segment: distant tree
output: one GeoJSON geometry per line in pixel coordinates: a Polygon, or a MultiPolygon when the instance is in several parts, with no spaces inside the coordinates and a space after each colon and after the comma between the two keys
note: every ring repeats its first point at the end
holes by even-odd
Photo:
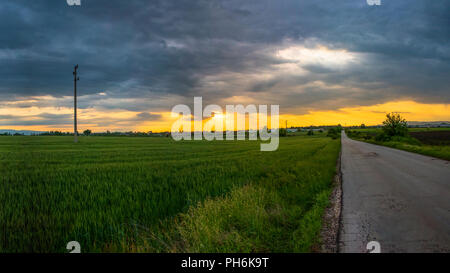
{"type": "Polygon", "coordinates": [[[364,124],[361,124],[360,128],[363,129],[367,128],[365,127],[367,126],[363,123],[364,124]]]}
{"type": "Polygon", "coordinates": [[[341,128],[337,127],[333,128],[329,128],[327,134],[327,136],[333,138],[331,139],[336,139],[340,137],[341,132],[341,128]]]}
{"type": "Polygon", "coordinates": [[[83,131],[83,133],[86,137],[87,136],[91,135],[92,131],[89,129],[85,129],[87,130],[83,131]]]}
{"type": "Polygon", "coordinates": [[[383,126],[382,128],[384,133],[388,136],[406,136],[408,131],[407,124],[406,120],[399,115],[401,114],[389,113],[386,115],[386,119],[387,120],[383,121],[383,126]]]}
{"type": "Polygon", "coordinates": [[[310,129],[307,133],[307,135],[314,135],[314,133],[312,129],[310,129]]]}

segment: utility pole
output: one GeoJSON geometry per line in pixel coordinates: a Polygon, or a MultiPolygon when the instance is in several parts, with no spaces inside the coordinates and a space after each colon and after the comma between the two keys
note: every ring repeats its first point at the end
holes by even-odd
{"type": "Polygon", "coordinates": [[[74,73],[73,71],[74,79],[74,142],[77,143],[78,141],[77,136],[78,138],[77,123],[77,81],[79,81],[79,77],[77,77],[77,75],[78,63],[74,68],[74,73]]]}

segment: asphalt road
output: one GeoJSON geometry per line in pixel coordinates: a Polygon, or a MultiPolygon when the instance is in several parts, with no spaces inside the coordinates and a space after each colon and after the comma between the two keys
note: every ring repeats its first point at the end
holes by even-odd
{"type": "Polygon", "coordinates": [[[349,139],[343,131],[342,136],[342,154],[341,163],[343,196],[342,203],[341,227],[339,237],[339,252],[369,252],[366,248],[369,241],[378,241],[382,252],[450,252],[450,162],[386,147],[366,143],[349,139]]]}

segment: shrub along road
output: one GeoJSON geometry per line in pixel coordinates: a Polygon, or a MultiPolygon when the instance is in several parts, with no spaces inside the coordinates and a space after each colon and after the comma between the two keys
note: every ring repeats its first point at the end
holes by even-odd
{"type": "Polygon", "coordinates": [[[380,243],[382,252],[450,252],[450,163],[447,161],[377,145],[351,140],[342,131],[342,151],[343,201],[340,237],[340,252],[367,252],[366,246],[369,241],[376,241],[380,243]]]}

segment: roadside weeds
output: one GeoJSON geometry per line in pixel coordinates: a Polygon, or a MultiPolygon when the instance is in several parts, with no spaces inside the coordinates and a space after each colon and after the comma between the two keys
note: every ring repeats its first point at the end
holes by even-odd
{"type": "Polygon", "coordinates": [[[341,161],[341,151],[338,158],[336,168],[336,173],[333,180],[333,189],[329,199],[330,205],[325,209],[322,220],[323,224],[320,233],[320,244],[318,247],[317,252],[326,253],[339,253],[339,244],[340,222],[342,206],[342,184],[341,161]]]}

